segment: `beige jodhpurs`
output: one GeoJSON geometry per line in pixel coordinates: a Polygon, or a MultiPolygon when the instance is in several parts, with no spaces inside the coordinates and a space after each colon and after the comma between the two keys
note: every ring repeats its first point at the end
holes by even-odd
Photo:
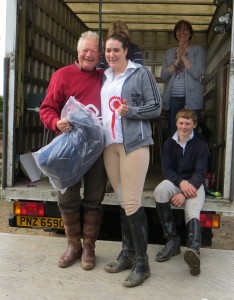
{"type": "Polygon", "coordinates": [[[143,147],[132,152],[128,154],[126,154],[123,144],[111,144],[105,148],[104,153],[104,162],[109,180],[117,196],[118,201],[125,211],[126,215],[130,215],[134,213],[138,210],[141,205],[143,188],[149,164],[149,147],[143,147]]]}

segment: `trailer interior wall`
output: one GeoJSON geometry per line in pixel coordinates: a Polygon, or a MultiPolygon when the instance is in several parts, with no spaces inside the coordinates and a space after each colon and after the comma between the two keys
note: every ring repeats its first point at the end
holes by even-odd
{"type": "Polygon", "coordinates": [[[16,159],[20,154],[40,148],[43,144],[44,130],[39,118],[38,111],[34,109],[38,107],[46,91],[51,76],[55,70],[73,62],[77,55],[77,42],[81,33],[88,29],[62,0],[55,0],[51,1],[41,0],[9,0],[6,4],[6,13],[8,17],[6,27],[6,51],[5,56],[10,58],[10,67],[7,105],[8,111],[8,120],[7,127],[3,129],[7,137],[7,157],[5,171],[6,169],[5,179],[7,186],[13,186],[17,168],[16,159]]]}
{"type": "Polygon", "coordinates": [[[233,27],[233,20],[230,20],[228,26],[223,34],[216,34],[212,31],[215,26],[219,25],[218,20],[219,17],[227,14],[228,10],[233,8],[231,1],[217,8],[209,28],[207,35],[207,63],[206,72],[204,77],[205,89],[205,101],[204,124],[208,134],[207,137],[213,158],[211,167],[211,171],[215,173],[217,178],[217,190],[221,191],[225,199],[230,199],[231,175],[233,136],[233,104],[234,100],[233,95],[233,88],[230,84],[233,80],[233,72],[230,67],[232,63],[231,56],[233,53],[232,37],[233,27]]]}

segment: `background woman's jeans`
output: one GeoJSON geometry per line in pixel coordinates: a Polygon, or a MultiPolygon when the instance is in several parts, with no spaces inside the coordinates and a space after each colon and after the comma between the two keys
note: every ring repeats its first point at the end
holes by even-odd
{"type": "MultiPolygon", "coordinates": [[[[176,125],[176,120],[175,122],[176,115],[181,109],[185,108],[185,98],[183,97],[171,97],[170,99],[169,110],[167,111],[168,127],[169,134],[170,136],[174,135],[175,131],[177,130],[176,125]]],[[[198,132],[200,121],[201,123],[201,110],[194,110],[195,113],[196,111],[197,117],[197,126],[194,131],[197,132],[198,132]]]]}
{"type": "Polygon", "coordinates": [[[185,98],[183,97],[171,97],[170,100],[169,108],[167,118],[168,116],[168,125],[169,135],[172,136],[175,132],[177,130],[176,126],[176,122],[175,120],[177,112],[184,108],[185,106],[185,98]]]}

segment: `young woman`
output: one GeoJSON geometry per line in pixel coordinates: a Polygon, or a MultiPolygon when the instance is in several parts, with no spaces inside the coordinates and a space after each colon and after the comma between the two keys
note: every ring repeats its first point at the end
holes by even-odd
{"type": "Polygon", "coordinates": [[[147,221],[145,213],[141,203],[142,193],[145,179],[149,163],[149,145],[153,144],[151,128],[149,120],[158,117],[161,111],[161,99],[156,82],[152,74],[145,68],[128,60],[128,44],[126,39],[121,35],[115,34],[107,38],[105,50],[105,57],[110,67],[104,72],[104,81],[101,94],[102,115],[106,138],[106,147],[104,151],[104,161],[109,179],[117,196],[121,209],[122,250],[116,261],[104,266],[107,272],[114,273],[122,271],[126,269],[132,269],[131,274],[125,279],[124,285],[128,287],[140,285],[144,280],[150,276],[150,270],[147,253],[148,235],[147,221]]]}

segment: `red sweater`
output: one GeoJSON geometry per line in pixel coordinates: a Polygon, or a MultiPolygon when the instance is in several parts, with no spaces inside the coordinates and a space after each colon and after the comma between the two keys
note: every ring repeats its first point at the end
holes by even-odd
{"type": "Polygon", "coordinates": [[[57,131],[56,123],[60,118],[61,112],[65,104],[70,97],[73,96],[84,105],[93,104],[98,110],[100,116],[101,112],[101,105],[100,94],[102,81],[103,71],[101,70],[88,71],[80,70],[75,62],[74,64],[64,67],[58,70],[52,75],[46,96],[40,107],[40,116],[41,120],[45,127],[51,131],[57,131]]]}

